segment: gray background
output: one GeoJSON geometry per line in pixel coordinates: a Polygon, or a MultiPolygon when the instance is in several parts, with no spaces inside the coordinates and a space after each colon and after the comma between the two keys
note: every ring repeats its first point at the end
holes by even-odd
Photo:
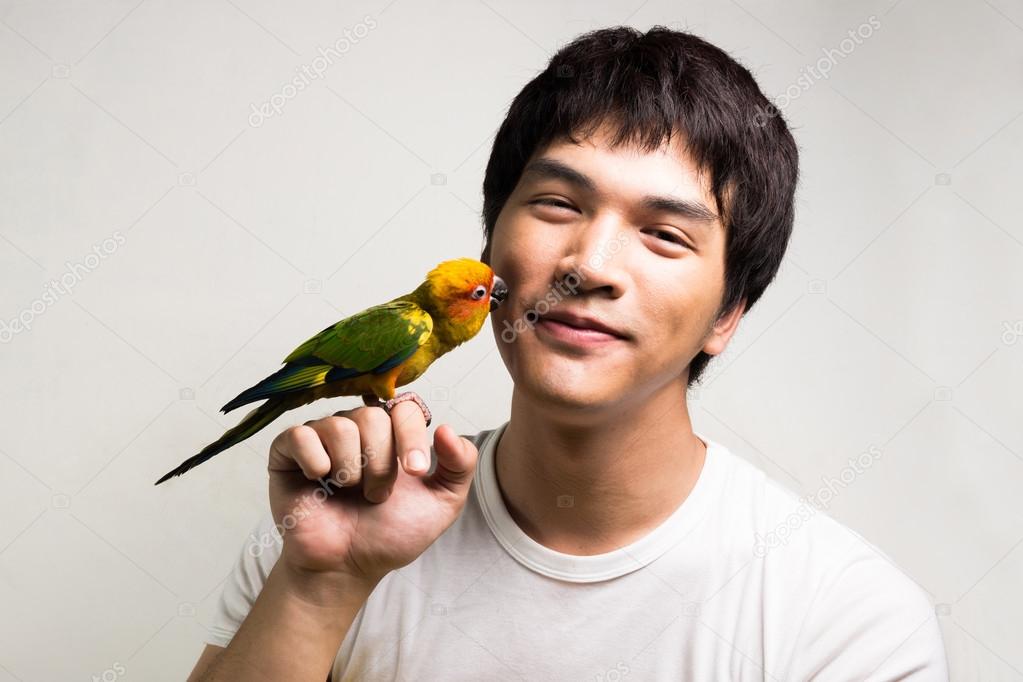
{"type": "MultiPolygon", "coordinates": [[[[439,2],[280,3],[261,0],[50,2],[0,2],[0,316],[0,395],[4,415],[0,438],[0,680],[182,679],[193,664],[221,583],[258,515],[265,509],[265,451],[282,427],[358,404],[354,398],[309,406],[175,483],[153,488],[154,479],[237,421],[217,408],[273,368],[298,342],[337,319],[414,288],[428,267],[446,258],[480,253],[481,180],[493,135],[511,99],[557,48],[584,30],[622,23],[690,28],[751,67],[768,96],[781,100],[803,154],[795,234],[781,274],[692,398],[695,425],[803,495],[816,495],[872,446],[883,454],[839,488],[827,511],[878,545],[918,581],[935,602],[955,679],[1022,680],[1023,436],[1018,420],[1023,404],[1023,228],[1017,212],[1023,166],[1023,2],[842,2],[797,1],[439,2]],[[283,90],[300,69],[361,24],[355,40],[304,91],[283,90]],[[873,16],[878,28],[834,61],[828,77],[806,80],[806,71],[873,16]],[[259,122],[251,107],[288,93],[279,113],[259,122]],[[67,276],[75,287],[55,295],[47,282],[67,276]]],[[[507,419],[511,385],[489,328],[413,384],[444,421],[469,434],[507,419]]]]}

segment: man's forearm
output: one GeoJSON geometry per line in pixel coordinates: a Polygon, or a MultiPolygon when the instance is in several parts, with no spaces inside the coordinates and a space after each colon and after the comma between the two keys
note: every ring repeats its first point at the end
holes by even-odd
{"type": "Polygon", "coordinates": [[[357,580],[314,578],[295,574],[279,563],[274,567],[248,615],[225,650],[200,678],[202,682],[249,679],[283,680],[306,680],[322,682],[327,679],[338,650],[356,615],[376,585],[357,580]]]}

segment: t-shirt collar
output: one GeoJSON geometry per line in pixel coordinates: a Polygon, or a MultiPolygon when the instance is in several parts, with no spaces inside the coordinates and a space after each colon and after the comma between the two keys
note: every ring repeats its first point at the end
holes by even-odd
{"type": "Polygon", "coordinates": [[[497,444],[508,425],[507,421],[487,435],[482,443],[473,485],[477,499],[486,521],[496,539],[514,559],[531,570],[559,580],[584,583],[612,579],[629,573],[647,565],[684,540],[700,521],[717,496],[722,477],[721,446],[694,429],[695,433],[707,446],[705,461],[697,482],[681,505],[659,525],[646,535],[624,547],[603,554],[580,556],[555,551],[535,541],[518,526],[509,514],[498,487],[495,462],[497,444]]]}

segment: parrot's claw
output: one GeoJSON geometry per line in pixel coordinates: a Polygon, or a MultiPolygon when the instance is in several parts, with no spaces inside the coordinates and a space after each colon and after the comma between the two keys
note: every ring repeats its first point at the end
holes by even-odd
{"type": "Polygon", "coordinates": [[[432,420],[432,416],[431,412],[421,397],[414,392],[409,391],[397,395],[389,400],[381,403],[381,406],[389,413],[396,404],[409,400],[413,401],[419,406],[423,413],[425,420],[426,426],[430,426],[432,420]]]}

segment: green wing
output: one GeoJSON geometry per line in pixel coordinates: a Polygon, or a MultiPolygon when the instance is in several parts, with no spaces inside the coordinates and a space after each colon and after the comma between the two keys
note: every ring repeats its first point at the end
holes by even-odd
{"type": "Polygon", "coordinates": [[[346,368],[362,373],[374,371],[381,373],[401,362],[423,345],[432,333],[433,323],[431,316],[415,303],[399,300],[375,306],[347,318],[325,329],[298,347],[285,359],[286,363],[306,362],[316,359],[338,368],[346,368]]]}
{"type": "Polygon", "coordinates": [[[220,409],[225,413],[245,404],[371,373],[381,374],[402,363],[417,351],[432,334],[433,322],[429,314],[416,304],[408,301],[397,300],[366,309],[325,329],[295,349],[285,360],[285,367],[240,394],[220,409]]]}

